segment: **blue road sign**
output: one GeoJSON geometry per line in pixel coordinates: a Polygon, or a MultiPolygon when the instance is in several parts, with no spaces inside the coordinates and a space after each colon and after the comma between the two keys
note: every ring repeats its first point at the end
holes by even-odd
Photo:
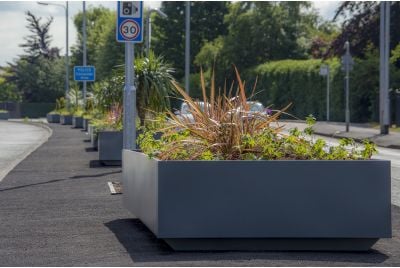
{"type": "Polygon", "coordinates": [[[94,66],[74,66],[74,80],[77,81],[95,81],[95,71],[96,71],[94,66]]]}
{"type": "Polygon", "coordinates": [[[143,1],[118,1],[117,14],[117,19],[116,38],[118,42],[124,42],[141,43],[143,40],[143,1]]]}

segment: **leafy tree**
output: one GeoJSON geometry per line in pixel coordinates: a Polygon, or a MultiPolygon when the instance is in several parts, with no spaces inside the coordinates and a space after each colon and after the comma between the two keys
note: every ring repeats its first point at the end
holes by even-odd
{"type": "Polygon", "coordinates": [[[31,60],[35,59],[40,56],[44,56],[46,58],[54,58],[59,57],[59,49],[54,47],[53,48],[50,46],[51,42],[51,37],[49,33],[51,23],[53,22],[53,18],[51,16],[45,23],[41,23],[42,18],[36,16],[27,10],[26,15],[28,23],[27,28],[32,33],[24,38],[26,42],[20,45],[28,55],[29,59],[31,60]]]}
{"type": "MultiPolygon", "coordinates": [[[[169,16],[166,20],[154,14],[154,22],[152,30],[152,42],[155,53],[164,56],[166,61],[171,63],[176,69],[176,76],[179,80],[184,76],[185,30],[185,2],[166,1],[161,4],[161,10],[169,16]]],[[[206,42],[214,40],[217,37],[226,33],[226,27],[223,22],[224,16],[228,10],[229,3],[224,1],[191,1],[191,57],[190,61],[193,62],[200,49],[206,42]]],[[[191,64],[191,72],[195,72],[195,67],[191,64]]]]}
{"type": "Polygon", "coordinates": [[[22,100],[29,102],[54,102],[55,99],[63,95],[64,81],[64,59],[59,57],[58,48],[51,48],[51,37],[49,33],[50,26],[52,22],[51,18],[46,22],[42,24],[40,17],[36,17],[30,11],[26,12],[28,24],[27,27],[32,33],[25,38],[26,42],[22,46],[27,54],[23,55],[16,59],[6,67],[2,69],[7,71],[1,75],[9,86],[16,87],[18,94],[22,95],[22,100]]]}
{"type": "Polygon", "coordinates": [[[2,77],[0,77],[0,102],[9,101],[18,101],[20,100],[20,96],[17,91],[15,85],[12,83],[6,82],[6,80],[2,77]]]}
{"type": "MultiPolygon", "coordinates": [[[[380,2],[352,1],[346,1],[341,3],[341,4],[337,10],[334,20],[342,19],[342,31],[332,43],[328,55],[341,55],[343,52],[343,46],[345,41],[349,40],[351,50],[353,55],[361,57],[365,57],[366,50],[370,44],[377,48],[379,47],[380,29],[380,2]]],[[[397,26],[400,25],[400,2],[393,1],[391,2],[390,17],[390,49],[394,49],[400,42],[400,28],[397,26]]]]}

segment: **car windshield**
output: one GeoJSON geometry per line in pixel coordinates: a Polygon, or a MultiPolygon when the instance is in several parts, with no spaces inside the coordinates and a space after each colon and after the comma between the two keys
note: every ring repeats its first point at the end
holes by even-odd
{"type": "MultiPolygon", "coordinates": [[[[181,110],[181,114],[189,114],[191,113],[190,110],[189,106],[185,101],[183,104],[182,102],[181,110]]],[[[204,102],[196,102],[196,104],[198,104],[201,110],[204,111],[204,106],[205,108],[204,102]]]]}
{"type": "Polygon", "coordinates": [[[264,110],[264,108],[262,104],[258,102],[248,102],[249,106],[250,106],[249,109],[252,112],[263,112],[264,110]]]}

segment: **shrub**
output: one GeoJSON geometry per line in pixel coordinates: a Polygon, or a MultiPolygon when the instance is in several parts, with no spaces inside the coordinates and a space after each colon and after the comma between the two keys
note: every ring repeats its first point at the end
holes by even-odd
{"type": "MultiPolygon", "coordinates": [[[[283,128],[278,119],[289,108],[290,104],[281,110],[272,110],[268,112],[251,112],[246,94],[245,87],[238,72],[235,67],[236,75],[235,87],[217,89],[212,78],[208,97],[202,72],[201,79],[204,106],[193,100],[178,84],[174,84],[177,91],[188,105],[193,118],[178,116],[168,110],[169,119],[159,122],[158,129],[153,129],[146,131],[139,136],[139,144],[145,154],[163,160],[266,160],[285,159],[290,160],[299,159],[303,160],[314,159],[332,160],[367,159],[376,151],[372,143],[366,142],[364,147],[359,147],[351,140],[342,140],[339,146],[329,147],[322,138],[314,140],[312,126],[316,121],[314,117],[308,115],[307,120],[308,127],[303,131],[294,128],[288,133],[282,132],[283,128]],[[155,130],[164,133],[159,141],[154,138],[155,130]]],[[[254,86],[252,92],[256,91],[254,86]]]]}

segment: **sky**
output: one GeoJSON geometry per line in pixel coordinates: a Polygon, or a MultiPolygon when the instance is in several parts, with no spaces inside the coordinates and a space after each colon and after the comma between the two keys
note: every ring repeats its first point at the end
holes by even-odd
{"type": "MultiPolygon", "coordinates": [[[[0,1],[0,66],[4,66],[6,63],[11,61],[23,53],[23,49],[19,47],[19,44],[24,43],[23,37],[30,33],[26,28],[26,24],[25,12],[28,10],[37,16],[45,18],[53,16],[54,20],[50,30],[50,34],[53,38],[52,46],[61,47],[61,53],[65,54],[65,10],[60,6],[54,6],[50,5],[46,6],[40,5],[35,1],[25,2],[27,1],[0,1]]],[[[73,23],[73,16],[82,10],[82,1],[69,1],[69,47],[75,44],[77,33],[73,23]]],[[[324,19],[332,19],[334,12],[340,1],[316,1],[312,3],[324,19]]],[[[86,1],[86,8],[93,6],[103,6],[115,10],[116,8],[116,1],[86,1]]],[[[145,6],[155,7],[159,7],[161,1],[145,1],[145,6]]],[[[47,3],[56,3],[64,6],[65,1],[51,1],[47,3]]]]}

